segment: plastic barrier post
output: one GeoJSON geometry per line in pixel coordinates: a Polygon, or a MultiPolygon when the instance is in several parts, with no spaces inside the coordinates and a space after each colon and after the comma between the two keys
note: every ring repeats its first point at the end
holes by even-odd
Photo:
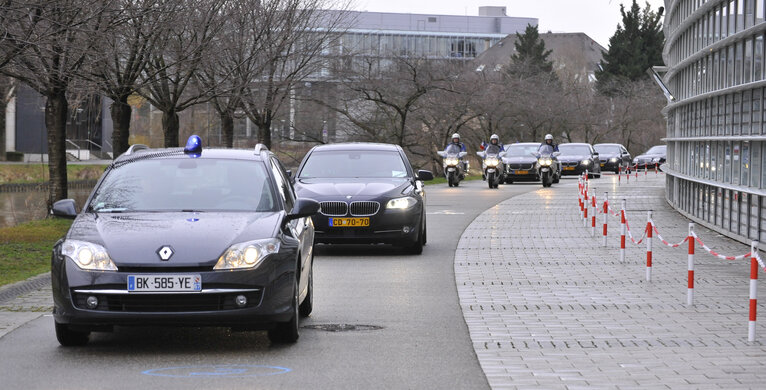
{"type": "Polygon", "coordinates": [[[638,164],[636,164],[635,175],[636,180],[638,177],[638,164]]]}
{"type": "Polygon", "coordinates": [[[592,202],[591,206],[592,208],[591,213],[592,211],[591,220],[591,236],[595,238],[596,224],[597,206],[596,199],[595,190],[591,198],[592,202]]]}
{"type": "Polygon", "coordinates": [[[652,211],[648,211],[647,219],[646,232],[647,236],[646,237],[647,256],[646,259],[646,281],[651,283],[652,265],[652,235],[653,231],[652,226],[652,211]]]}
{"type": "Polygon", "coordinates": [[[588,216],[588,210],[590,206],[589,203],[589,196],[587,187],[586,186],[586,191],[584,196],[584,205],[585,203],[583,214],[583,226],[587,228],[588,216]]]}
{"type": "Polygon", "coordinates": [[[621,180],[622,171],[622,167],[620,166],[618,166],[618,185],[620,184],[621,180]]]}
{"type": "Polygon", "coordinates": [[[757,260],[758,243],[754,240],[751,244],[751,261],[750,284],[750,292],[749,290],[750,299],[748,333],[748,342],[755,342],[756,319],[757,307],[757,283],[759,266],[757,260]]]}
{"type": "Polygon", "coordinates": [[[658,164],[656,161],[655,166],[655,173],[657,176],[658,172],[658,164]]]}
{"type": "Polygon", "coordinates": [[[608,192],[604,192],[603,213],[603,244],[602,246],[606,247],[607,245],[607,237],[608,215],[608,192]]]}
{"type": "Polygon", "coordinates": [[[625,213],[626,199],[622,199],[621,204],[621,213],[620,211],[621,219],[620,254],[620,263],[624,263],[625,259],[626,237],[626,220],[625,213]]]}
{"type": "Polygon", "coordinates": [[[687,305],[693,305],[694,293],[694,253],[695,249],[694,230],[694,223],[689,223],[688,242],[689,242],[688,251],[688,278],[687,301],[687,305]]]}

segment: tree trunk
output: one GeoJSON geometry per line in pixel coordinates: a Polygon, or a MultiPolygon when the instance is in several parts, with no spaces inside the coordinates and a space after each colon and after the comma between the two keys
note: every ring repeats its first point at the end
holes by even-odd
{"type": "Polygon", "coordinates": [[[67,178],[66,143],[66,120],[68,113],[68,103],[64,91],[59,91],[47,96],[45,108],[45,120],[47,132],[50,183],[49,194],[49,210],[54,202],[68,198],[67,178]]]}
{"type": "Polygon", "coordinates": [[[0,96],[0,161],[5,161],[6,157],[6,144],[6,111],[7,103],[4,96],[0,96]]]}
{"type": "Polygon", "coordinates": [[[179,119],[178,114],[174,111],[170,111],[168,112],[163,112],[162,121],[163,128],[164,134],[164,147],[168,148],[173,147],[179,147],[179,119]]]}
{"type": "Polygon", "coordinates": [[[221,125],[222,140],[224,147],[229,148],[233,148],[233,140],[234,122],[233,111],[225,111],[219,113],[220,117],[221,125]]]}
{"type": "Polygon", "coordinates": [[[129,147],[130,124],[131,120],[132,108],[127,102],[128,96],[121,96],[114,100],[110,108],[110,112],[113,124],[112,143],[113,155],[115,159],[126,151],[129,147]]]}
{"type": "Polygon", "coordinates": [[[265,145],[270,150],[272,146],[271,121],[267,120],[260,124],[259,129],[259,142],[265,145]]]}

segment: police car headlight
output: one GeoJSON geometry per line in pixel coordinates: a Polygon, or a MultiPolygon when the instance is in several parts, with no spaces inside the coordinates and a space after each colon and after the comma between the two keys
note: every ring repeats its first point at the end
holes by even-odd
{"type": "Polygon", "coordinates": [[[610,159],[609,161],[613,163],[615,163],[619,160],[616,158],[610,158],[610,159]]]}
{"type": "Polygon", "coordinates": [[[104,247],[100,245],[88,242],[76,240],[65,240],[61,247],[61,253],[72,260],[79,268],[84,270],[107,271],[115,271],[117,268],[104,247]]]}
{"type": "Polygon", "coordinates": [[[232,245],[223,253],[214,267],[214,270],[224,270],[253,268],[260,264],[268,255],[279,252],[280,244],[279,239],[265,239],[246,242],[232,245]]]}
{"type": "Polygon", "coordinates": [[[652,159],[652,162],[660,162],[661,158],[660,157],[656,157],[652,159]]]}
{"type": "Polygon", "coordinates": [[[405,209],[409,208],[413,206],[417,203],[416,199],[412,197],[403,197],[401,198],[397,198],[389,200],[386,205],[386,209],[405,209]]]}

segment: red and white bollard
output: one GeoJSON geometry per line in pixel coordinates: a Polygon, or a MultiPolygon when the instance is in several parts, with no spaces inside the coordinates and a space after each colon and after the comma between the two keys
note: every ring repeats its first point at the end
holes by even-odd
{"type": "Polygon", "coordinates": [[[749,294],[750,296],[748,334],[748,342],[755,342],[756,319],[757,307],[757,283],[759,267],[757,259],[758,243],[754,240],[751,244],[751,261],[750,284],[749,294]]]}
{"type": "Polygon", "coordinates": [[[618,166],[618,185],[620,184],[621,180],[622,170],[622,166],[620,166],[622,165],[618,166]]]}
{"type": "Polygon", "coordinates": [[[596,202],[596,198],[595,191],[591,198],[592,202],[591,207],[592,205],[592,208],[591,213],[592,211],[591,220],[591,236],[595,238],[596,223],[597,207],[596,202]]]}
{"type": "Polygon", "coordinates": [[[658,164],[659,163],[655,162],[655,173],[657,176],[658,172],[658,164]]]}
{"type": "Polygon", "coordinates": [[[652,265],[652,236],[653,230],[652,215],[652,211],[648,211],[647,217],[646,234],[646,246],[647,250],[646,261],[646,281],[651,283],[652,265]]]}
{"type": "Polygon", "coordinates": [[[585,205],[583,215],[583,226],[587,228],[588,218],[588,210],[590,206],[589,203],[589,196],[587,187],[586,186],[586,191],[584,196],[584,203],[585,205]]]}
{"type": "Polygon", "coordinates": [[[607,232],[609,208],[608,203],[608,192],[604,192],[603,213],[603,244],[602,246],[606,247],[607,245],[607,232]]]}
{"type": "Polygon", "coordinates": [[[624,263],[625,259],[626,237],[626,217],[625,215],[626,199],[622,199],[621,204],[621,209],[620,213],[621,221],[621,225],[620,248],[620,263],[624,263]]]}
{"type": "Polygon", "coordinates": [[[693,305],[694,293],[694,254],[695,250],[694,227],[694,223],[689,223],[688,244],[688,278],[687,301],[687,305],[693,305]]]}
{"type": "Polygon", "coordinates": [[[637,180],[638,176],[638,164],[636,164],[635,169],[635,177],[637,180]]]}

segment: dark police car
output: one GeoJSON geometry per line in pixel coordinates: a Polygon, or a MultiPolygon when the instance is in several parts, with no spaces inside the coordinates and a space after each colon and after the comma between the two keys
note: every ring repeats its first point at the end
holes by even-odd
{"type": "Polygon", "coordinates": [[[72,199],[56,202],[52,208],[55,216],[76,217],[67,235],[55,245],[52,258],[52,281],[56,335],[60,343],[65,346],[86,344],[91,331],[110,331],[114,325],[228,326],[244,330],[268,329],[272,342],[295,342],[298,337],[298,318],[311,314],[313,291],[313,225],[310,218],[320,207],[314,200],[296,198],[287,174],[278,159],[260,144],[253,150],[202,149],[199,137],[193,136],[185,148],[153,150],[136,144],[108,167],[78,216],[72,199]]]}
{"type": "Polygon", "coordinates": [[[300,196],[315,199],[321,203],[320,213],[313,217],[317,242],[338,244],[347,243],[381,243],[398,245],[408,248],[411,253],[420,254],[426,241],[426,231],[425,193],[421,180],[432,180],[432,172],[423,170],[415,172],[401,147],[396,145],[368,143],[341,143],[316,146],[310,150],[301,163],[296,179],[296,190],[300,196]]]}

